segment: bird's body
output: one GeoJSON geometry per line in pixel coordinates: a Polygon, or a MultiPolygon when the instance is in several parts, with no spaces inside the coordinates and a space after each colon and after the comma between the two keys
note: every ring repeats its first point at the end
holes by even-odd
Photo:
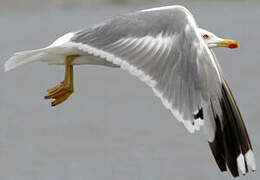
{"type": "Polygon", "coordinates": [[[244,174],[250,169],[255,170],[255,162],[251,144],[246,129],[239,111],[230,90],[224,78],[223,73],[217,60],[211,48],[220,46],[232,48],[236,48],[238,45],[235,41],[222,39],[207,31],[199,28],[190,12],[185,8],[181,6],[168,6],[166,7],[156,8],[139,11],[115,17],[94,26],[66,34],[46,48],[30,51],[21,52],[14,55],[5,65],[6,70],[12,69],[20,65],[35,61],[42,61],[51,64],[66,64],[66,73],[64,82],[48,91],[47,98],[52,98],[56,99],[54,105],[58,104],[66,100],[73,91],[73,65],[87,64],[102,65],[113,67],[121,67],[137,77],[151,87],[155,93],[162,101],[166,108],[170,110],[177,120],[181,121],[191,133],[203,126],[212,151],[219,167],[222,171],[226,171],[228,167],[234,176],[239,176],[238,169],[244,174]]]}

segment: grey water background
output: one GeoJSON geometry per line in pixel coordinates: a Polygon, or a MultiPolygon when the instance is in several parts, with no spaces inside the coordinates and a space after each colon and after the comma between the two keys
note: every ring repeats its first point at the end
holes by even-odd
{"type": "MultiPolygon", "coordinates": [[[[62,80],[64,73],[64,66],[49,66],[40,62],[27,65],[4,74],[3,64],[14,52],[47,46],[55,39],[67,32],[85,27],[115,15],[145,8],[175,4],[185,5],[192,13],[200,26],[213,32],[221,37],[235,39],[240,43],[240,49],[234,50],[223,48],[215,49],[218,58],[244,118],[256,154],[257,166],[259,162],[260,146],[259,136],[260,84],[259,34],[260,28],[260,4],[256,1],[169,1],[146,0],[142,1],[113,0],[85,1],[76,0],[72,1],[34,1],[30,0],[18,1],[8,1],[0,0],[0,135],[0,180],[165,180],[174,179],[215,180],[232,178],[229,173],[220,173],[202,132],[190,134],[184,128],[162,105],[159,99],[155,97],[150,88],[143,84],[138,79],[119,69],[91,66],[79,66],[75,68],[75,93],[63,104],[54,108],[50,107],[50,101],[44,100],[46,90],[62,80]]],[[[257,171],[239,179],[260,179],[257,171]]]]}

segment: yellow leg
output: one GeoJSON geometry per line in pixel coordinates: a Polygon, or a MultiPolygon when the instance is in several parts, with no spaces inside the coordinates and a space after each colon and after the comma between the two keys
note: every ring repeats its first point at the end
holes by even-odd
{"type": "Polygon", "coordinates": [[[48,94],[45,97],[45,99],[56,99],[50,104],[53,106],[59,105],[60,104],[66,100],[73,92],[74,91],[73,78],[73,68],[72,61],[79,55],[71,55],[66,57],[66,61],[65,76],[64,81],[54,87],[47,90],[48,94]]]}

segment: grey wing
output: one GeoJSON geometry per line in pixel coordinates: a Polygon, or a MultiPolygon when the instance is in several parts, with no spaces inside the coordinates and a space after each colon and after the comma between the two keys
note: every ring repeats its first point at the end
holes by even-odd
{"type": "Polygon", "coordinates": [[[187,129],[191,132],[197,131],[203,123],[201,115],[201,111],[204,101],[206,102],[208,97],[216,91],[220,90],[220,86],[218,73],[211,61],[212,56],[206,45],[199,36],[196,24],[191,14],[185,8],[175,8],[162,11],[150,12],[140,12],[119,16],[87,29],[77,32],[71,40],[74,43],[78,43],[80,48],[95,56],[99,56],[115,64],[120,66],[139,78],[152,87],[156,95],[159,96],[166,108],[170,110],[179,121],[183,122],[187,129]]]}
{"type": "MultiPolygon", "coordinates": [[[[212,152],[221,171],[227,171],[227,165],[234,177],[239,175],[238,168],[244,173],[248,172],[248,168],[255,169],[255,163],[254,156],[249,138],[243,121],[233,97],[225,81],[220,67],[213,53],[209,49],[201,37],[194,19],[187,9],[179,6],[173,6],[164,9],[156,10],[147,10],[116,17],[97,25],[68,35],[60,40],[69,39],[67,42],[60,45],[69,49],[76,49],[93,56],[102,58],[109,62],[119,66],[136,76],[150,86],[158,97],[161,99],[166,108],[170,110],[177,120],[181,121],[190,132],[197,130],[204,124],[204,129],[208,139],[212,152]]],[[[58,40],[56,44],[60,44],[58,40]]]]}

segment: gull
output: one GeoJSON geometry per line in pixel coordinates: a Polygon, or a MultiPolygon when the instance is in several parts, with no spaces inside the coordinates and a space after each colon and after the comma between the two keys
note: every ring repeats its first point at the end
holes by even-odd
{"type": "Polygon", "coordinates": [[[67,33],[45,48],[15,53],[5,64],[5,70],[7,71],[28,63],[40,61],[58,65],[65,65],[65,78],[61,83],[47,90],[46,99],[54,99],[51,106],[55,106],[65,101],[74,92],[73,81],[73,65],[101,65],[111,67],[119,67],[135,76],[152,88],[156,96],[160,98],[163,104],[174,116],[178,121],[182,122],[189,132],[193,133],[203,127],[206,136],[217,165],[221,171],[229,170],[234,177],[245,174],[250,170],[254,171],[256,167],[253,150],[244,122],[234,98],[226,81],[219,63],[212,49],[218,47],[239,48],[238,44],[235,40],[223,39],[206,30],[199,27],[190,11],[182,6],[176,5],[142,10],[113,17],[98,24],[76,31],[67,33]]]}

